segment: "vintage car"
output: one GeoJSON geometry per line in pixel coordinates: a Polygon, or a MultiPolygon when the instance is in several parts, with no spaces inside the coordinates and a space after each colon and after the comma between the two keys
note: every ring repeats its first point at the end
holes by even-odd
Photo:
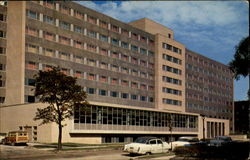
{"type": "Polygon", "coordinates": [[[199,142],[199,139],[196,137],[181,137],[176,141],[172,142],[172,149],[173,151],[176,147],[185,146],[189,146],[195,144],[199,142]]]}
{"type": "Polygon", "coordinates": [[[215,138],[210,140],[208,144],[208,146],[214,146],[218,147],[223,145],[226,144],[233,142],[232,141],[231,137],[227,136],[216,136],[215,138]]]}
{"type": "Polygon", "coordinates": [[[161,139],[154,137],[140,137],[136,139],[135,142],[128,144],[127,143],[124,147],[124,151],[127,152],[129,152],[131,154],[147,154],[160,153],[164,153],[168,152],[170,148],[170,144],[161,140],[161,139]]]}
{"type": "Polygon", "coordinates": [[[9,132],[8,134],[2,141],[3,144],[10,144],[14,146],[16,144],[21,144],[19,143],[26,144],[28,141],[28,135],[26,131],[11,131],[13,132],[9,132]]]}

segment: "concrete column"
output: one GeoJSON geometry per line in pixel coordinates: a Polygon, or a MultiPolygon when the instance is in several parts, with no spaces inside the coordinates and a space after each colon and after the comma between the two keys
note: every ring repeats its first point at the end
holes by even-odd
{"type": "Polygon", "coordinates": [[[97,24],[99,27],[99,19],[97,19],[97,24]]]}
{"type": "Polygon", "coordinates": [[[85,37],[87,34],[87,30],[88,29],[84,28],[84,33],[85,37]]]}
{"type": "Polygon", "coordinates": [[[108,23],[108,30],[111,30],[111,25],[112,24],[108,23]]]}
{"type": "Polygon", "coordinates": [[[39,48],[39,54],[43,55],[41,54],[43,54],[43,49],[40,45],[39,48]]]}
{"type": "Polygon", "coordinates": [[[38,69],[41,70],[43,69],[42,64],[43,63],[39,63],[38,65],[38,69]]]}
{"type": "Polygon", "coordinates": [[[43,14],[41,12],[39,15],[39,20],[42,21],[43,21],[43,14]]]}
{"type": "Polygon", "coordinates": [[[84,14],[84,21],[87,21],[87,14],[84,14]]]}
{"type": "Polygon", "coordinates": [[[56,9],[58,12],[60,8],[59,3],[56,3],[56,9]]]}
{"type": "Polygon", "coordinates": [[[56,42],[59,42],[59,35],[56,34],[56,42]]]}
{"type": "Polygon", "coordinates": [[[59,53],[57,49],[55,52],[55,57],[58,58],[59,58],[59,53]]]}
{"type": "Polygon", "coordinates": [[[74,59],[74,58],[73,54],[70,54],[70,61],[73,61],[74,59]]]}
{"type": "Polygon", "coordinates": [[[73,33],[74,29],[74,25],[72,24],[70,24],[70,31],[72,31],[73,33]]]}
{"type": "Polygon", "coordinates": [[[70,76],[74,76],[74,73],[73,69],[70,69],[70,76]]]}
{"type": "Polygon", "coordinates": [[[99,46],[97,46],[96,51],[96,53],[99,53],[99,46]]]}
{"type": "Polygon", "coordinates": [[[71,7],[70,11],[70,15],[73,16],[74,16],[74,11],[71,7]]]}
{"type": "Polygon", "coordinates": [[[56,26],[59,27],[59,19],[56,19],[56,26]]]}
{"type": "Polygon", "coordinates": [[[111,37],[108,37],[108,43],[111,43],[111,37]]]}
{"type": "Polygon", "coordinates": [[[39,38],[43,38],[43,31],[41,30],[39,30],[39,38]]]}

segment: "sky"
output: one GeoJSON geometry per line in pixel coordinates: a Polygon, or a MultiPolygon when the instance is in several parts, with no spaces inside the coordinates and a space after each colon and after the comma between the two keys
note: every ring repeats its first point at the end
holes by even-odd
{"type": "MultiPolygon", "coordinates": [[[[80,4],[126,23],[146,17],[166,26],[174,31],[174,39],[183,44],[189,49],[193,51],[215,60],[224,64],[228,64],[233,58],[235,47],[243,37],[247,37],[249,34],[249,4],[245,1],[82,1],[78,1],[80,4]]],[[[247,91],[249,87],[248,78],[241,77],[239,81],[234,81],[234,100],[247,100],[247,91]]]]}

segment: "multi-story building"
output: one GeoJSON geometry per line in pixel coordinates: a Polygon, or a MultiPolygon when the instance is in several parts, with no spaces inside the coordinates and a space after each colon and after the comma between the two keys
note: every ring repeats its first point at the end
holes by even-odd
{"type": "Polygon", "coordinates": [[[186,113],[186,104],[190,102],[186,98],[186,46],[174,40],[174,32],[170,29],[149,19],[144,18],[127,24],[92,10],[73,2],[37,1],[9,1],[6,6],[1,6],[0,17],[8,17],[0,19],[1,26],[0,31],[1,35],[0,42],[1,51],[7,54],[0,55],[2,82],[7,82],[0,90],[0,95],[3,103],[0,111],[1,117],[0,132],[6,132],[10,130],[24,129],[28,131],[32,141],[55,142],[57,130],[54,124],[38,126],[39,123],[32,120],[38,107],[44,107],[34,96],[34,75],[40,70],[47,70],[54,66],[60,66],[66,75],[78,77],[78,84],[83,86],[88,95],[88,100],[92,106],[76,108],[73,119],[66,122],[68,125],[64,128],[63,140],[70,142],[92,143],[129,141],[133,138],[143,135],[153,135],[168,139],[170,134],[169,128],[170,122],[173,126],[172,134],[176,137],[183,135],[196,135],[201,137],[203,132],[202,128],[207,128],[206,137],[211,132],[215,135],[229,134],[229,120],[207,116],[203,127],[202,118],[198,113],[186,113]],[[213,126],[207,126],[211,120],[225,127],[213,126]],[[9,119],[14,116],[16,120],[9,119]]]}

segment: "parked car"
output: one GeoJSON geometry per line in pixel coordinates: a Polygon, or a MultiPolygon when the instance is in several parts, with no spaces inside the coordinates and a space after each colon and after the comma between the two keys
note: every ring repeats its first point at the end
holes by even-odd
{"type": "Polygon", "coordinates": [[[199,142],[199,139],[196,137],[181,137],[176,141],[172,142],[172,149],[173,151],[176,147],[185,146],[189,146],[195,144],[199,142]]]}
{"type": "Polygon", "coordinates": [[[13,132],[9,132],[8,134],[2,141],[3,144],[10,144],[14,146],[16,144],[21,144],[19,143],[26,144],[28,141],[28,135],[26,131],[11,131],[13,132]]]}
{"type": "Polygon", "coordinates": [[[169,143],[165,142],[158,138],[154,137],[140,137],[136,139],[135,142],[128,144],[127,143],[124,147],[124,151],[127,152],[129,152],[131,154],[146,154],[161,153],[165,153],[169,151],[171,147],[169,143]]]}
{"type": "Polygon", "coordinates": [[[208,146],[214,146],[218,147],[223,145],[226,144],[233,142],[232,141],[231,137],[227,136],[216,136],[215,138],[210,140],[208,144],[208,146]]]}
{"type": "Polygon", "coordinates": [[[0,133],[0,145],[2,143],[4,138],[5,138],[6,134],[7,133],[0,133]]]}

